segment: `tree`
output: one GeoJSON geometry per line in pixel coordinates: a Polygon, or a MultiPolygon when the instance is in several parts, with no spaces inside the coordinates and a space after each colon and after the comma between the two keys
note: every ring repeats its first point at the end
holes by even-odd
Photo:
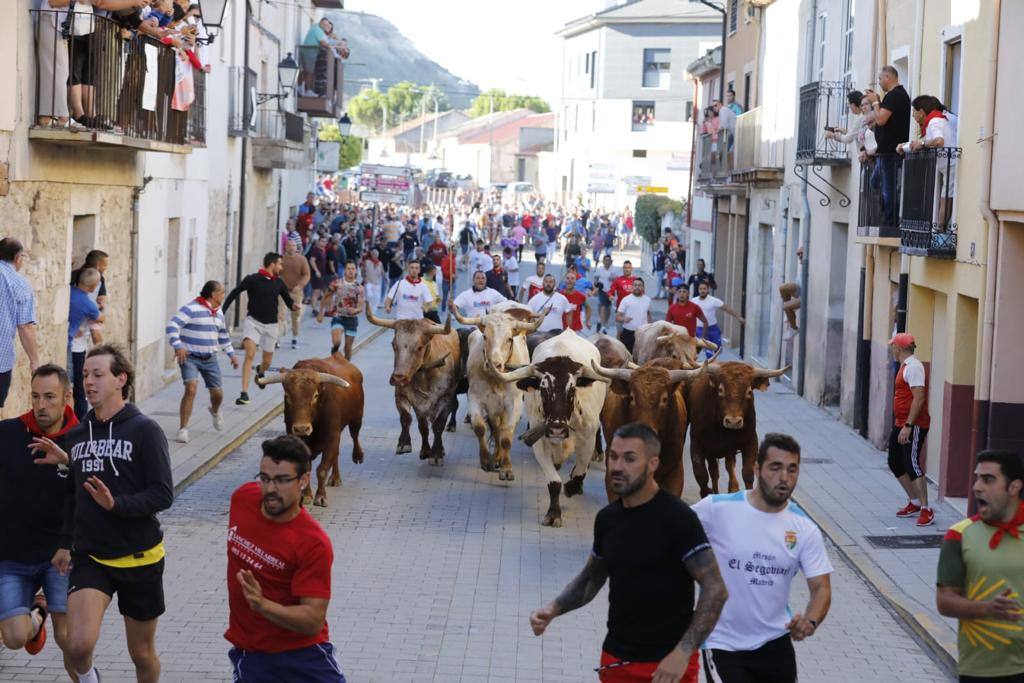
{"type": "Polygon", "coordinates": [[[320,128],[319,140],[327,142],[340,142],[339,157],[339,169],[346,169],[361,163],[364,143],[363,138],[355,136],[342,137],[337,124],[333,122],[320,128]]]}
{"type": "Polygon", "coordinates": [[[396,126],[419,116],[422,108],[428,113],[432,113],[436,102],[438,111],[449,111],[450,106],[443,92],[434,86],[421,86],[408,81],[403,81],[392,86],[384,93],[370,89],[364,89],[349,101],[348,112],[353,121],[376,131],[396,126]],[[386,113],[387,120],[383,121],[386,113]]]}
{"type": "Polygon", "coordinates": [[[477,117],[491,113],[491,102],[493,97],[493,112],[508,111],[520,108],[527,108],[537,113],[546,113],[550,111],[550,107],[546,101],[536,96],[510,95],[501,89],[490,89],[475,98],[472,103],[469,111],[470,117],[477,117]]]}
{"type": "Polygon", "coordinates": [[[661,220],[670,210],[677,216],[681,216],[685,210],[685,205],[683,201],[674,200],[664,195],[647,194],[637,196],[634,213],[634,223],[637,234],[651,245],[656,245],[661,238],[661,220]]]}
{"type": "Polygon", "coordinates": [[[367,88],[361,91],[349,100],[347,111],[353,122],[363,125],[373,130],[379,130],[382,126],[386,101],[386,94],[367,88]]]}

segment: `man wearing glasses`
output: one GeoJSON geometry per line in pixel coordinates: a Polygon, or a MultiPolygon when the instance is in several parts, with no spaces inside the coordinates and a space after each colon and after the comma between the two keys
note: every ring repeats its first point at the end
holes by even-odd
{"type": "Polygon", "coordinates": [[[22,244],[16,239],[8,237],[0,240],[0,409],[4,405],[9,391],[15,359],[14,338],[17,334],[28,357],[31,372],[39,365],[34,312],[34,292],[30,283],[19,273],[27,259],[27,255],[22,244]]]}
{"type": "Polygon", "coordinates": [[[233,646],[229,652],[234,680],[243,683],[275,683],[281,681],[308,681],[316,683],[346,683],[330,640],[326,616],[330,597],[333,550],[329,537],[301,504],[303,492],[310,484],[310,451],[297,436],[281,436],[263,442],[258,481],[244,484],[231,497],[227,543],[228,557],[229,628],[224,636],[233,646]]]}

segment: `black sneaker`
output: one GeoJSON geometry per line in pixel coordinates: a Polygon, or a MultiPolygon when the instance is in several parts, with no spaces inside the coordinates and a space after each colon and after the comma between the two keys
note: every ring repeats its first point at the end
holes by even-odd
{"type": "Polygon", "coordinates": [[[247,405],[251,403],[251,400],[247,392],[241,392],[239,396],[236,400],[236,405],[247,405]]]}
{"type": "Polygon", "coordinates": [[[264,377],[265,373],[263,369],[261,367],[259,364],[254,367],[256,377],[261,379],[264,377]]]}
{"type": "Polygon", "coordinates": [[[293,338],[291,342],[291,347],[293,350],[297,349],[297,339],[293,338]]]}

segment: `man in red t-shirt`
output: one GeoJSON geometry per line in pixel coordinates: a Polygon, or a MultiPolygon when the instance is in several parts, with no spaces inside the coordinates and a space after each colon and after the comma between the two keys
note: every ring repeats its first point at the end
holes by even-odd
{"type": "Polygon", "coordinates": [[[439,232],[435,234],[434,240],[427,249],[427,254],[434,264],[439,267],[442,265],[443,259],[448,252],[447,246],[442,242],[442,236],[439,232]]]}
{"type": "Polygon", "coordinates": [[[930,423],[930,418],[927,405],[926,373],[922,362],[915,357],[916,341],[910,333],[903,332],[895,335],[889,342],[894,357],[900,365],[894,384],[893,411],[894,424],[889,438],[888,463],[890,469],[906,492],[909,500],[905,507],[896,512],[897,517],[918,517],[916,526],[927,526],[934,523],[934,514],[928,503],[928,492],[922,460],[922,453],[930,423]]]}
{"type": "Polygon", "coordinates": [[[665,320],[669,322],[686,328],[691,338],[697,338],[696,327],[697,320],[701,320],[704,335],[709,327],[707,319],[701,307],[689,300],[689,289],[684,286],[677,289],[675,302],[668,309],[665,320]]]}
{"type": "Polygon", "coordinates": [[[588,331],[591,327],[590,308],[586,295],[576,289],[577,275],[575,271],[571,270],[565,274],[565,288],[562,293],[573,307],[573,311],[563,314],[563,329],[571,329],[577,332],[581,331],[583,326],[581,319],[581,308],[584,314],[585,323],[588,331]]]}
{"type": "Polygon", "coordinates": [[[326,617],[331,591],[332,546],[329,537],[301,504],[302,495],[310,480],[310,451],[300,438],[289,435],[263,441],[258,482],[243,484],[231,497],[227,543],[228,567],[229,627],[224,636],[233,646],[229,652],[235,682],[254,683],[277,681],[314,681],[320,683],[346,683],[330,642],[326,617]]]}
{"type": "Polygon", "coordinates": [[[615,310],[618,310],[618,306],[623,298],[633,293],[633,282],[635,278],[632,273],[632,264],[629,260],[623,262],[623,274],[613,280],[611,286],[609,295],[615,295],[615,310]]]}

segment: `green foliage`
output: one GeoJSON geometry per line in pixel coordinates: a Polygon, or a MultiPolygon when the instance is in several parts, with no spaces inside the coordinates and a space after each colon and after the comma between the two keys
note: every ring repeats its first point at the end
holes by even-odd
{"type": "Polygon", "coordinates": [[[339,157],[339,169],[349,168],[361,162],[364,142],[362,138],[350,135],[346,138],[342,138],[337,124],[332,122],[320,128],[319,140],[340,142],[339,157]]]}
{"type": "Polygon", "coordinates": [[[644,194],[637,197],[634,213],[634,221],[636,233],[652,245],[656,245],[661,236],[661,219],[671,210],[677,217],[681,217],[685,209],[685,203],[679,200],[675,200],[663,195],[649,194],[644,194]]]}
{"type": "Polygon", "coordinates": [[[437,111],[448,111],[451,107],[444,93],[434,86],[421,86],[408,81],[404,81],[391,86],[385,93],[366,88],[349,100],[348,112],[353,122],[366,126],[375,131],[396,126],[420,115],[421,111],[432,113],[436,105],[437,111]],[[386,111],[387,121],[383,121],[386,111]]]}
{"type": "Polygon", "coordinates": [[[546,113],[550,111],[550,107],[546,101],[536,96],[510,95],[500,89],[490,89],[475,98],[472,103],[469,112],[470,116],[474,118],[491,113],[491,100],[493,96],[493,108],[494,112],[503,111],[508,111],[521,108],[527,108],[537,113],[546,113]]]}

